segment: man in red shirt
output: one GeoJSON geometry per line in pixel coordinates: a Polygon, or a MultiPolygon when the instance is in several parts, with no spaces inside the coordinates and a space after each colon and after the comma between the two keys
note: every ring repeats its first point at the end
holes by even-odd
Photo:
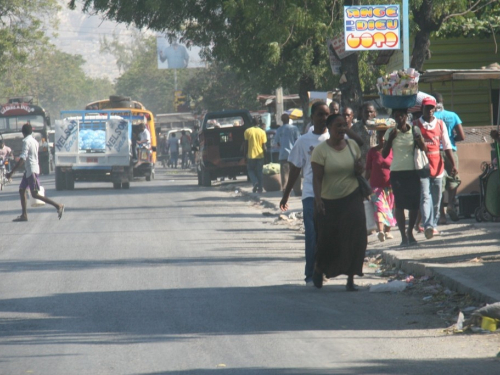
{"type": "Polygon", "coordinates": [[[442,194],[442,179],[444,175],[444,163],[440,153],[440,144],[452,164],[450,172],[451,176],[455,176],[458,172],[454,162],[452,151],[452,147],[446,126],[443,121],[434,117],[436,105],[436,100],[432,97],[426,97],[422,103],[422,116],[412,124],[419,127],[428,150],[427,155],[429,160],[430,172],[430,177],[420,178],[421,190],[421,202],[420,207],[424,229],[425,237],[430,240],[434,235],[439,234],[437,228],[440,212],[440,206],[442,194]]]}

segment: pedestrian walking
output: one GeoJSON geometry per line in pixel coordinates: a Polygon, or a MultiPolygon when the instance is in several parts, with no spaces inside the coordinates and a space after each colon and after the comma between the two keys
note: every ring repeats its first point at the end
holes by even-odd
{"type": "Polygon", "coordinates": [[[338,101],[334,100],[332,100],[329,106],[330,114],[330,115],[335,114],[339,114],[340,112],[340,105],[338,101]]]}
{"type": "Polygon", "coordinates": [[[363,164],[360,159],[361,151],[356,142],[345,138],[347,123],[342,115],[337,114],[328,116],[326,125],[330,134],[330,138],[316,147],[312,153],[311,162],[313,174],[313,183],[315,202],[315,220],[317,232],[317,246],[313,279],[314,284],[317,288],[321,288],[323,284],[323,274],[328,278],[335,277],[342,274],[347,275],[346,291],[358,291],[354,281],[354,275],[363,276],[363,264],[367,245],[366,228],[366,221],[363,200],[357,176],[363,172],[363,164]]]}
{"type": "Polygon", "coordinates": [[[367,129],[367,122],[375,118],[377,114],[376,110],[373,104],[368,102],[363,104],[361,112],[361,120],[354,123],[350,129],[352,131],[361,139],[363,145],[360,145],[361,153],[361,158],[363,165],[366,161],[366,157],[370,148],[376,146],[377,144],[375,131],[367,129]]]}
{"type": "Polygon", "coordinates": [[[450,170],[450,176],[454,177],[458,172],[454,160],[451,144],[446,126],[443,121],[434,117],[436,105],[436,100],[432,97],[426,97],[422,103],[422,117],[414,121],[414,125],[419,127],[425,142],[427,149],[427,156],[429,160],[430,172],[430,177],[420,177],[421,195],[421,202],[420,206],[425,236],[429,240],[439,233],[437,229],[440,212],[440,206],[442,195],[442,180],[445,173],[444,161],[441,156],[440,147],[443,149],[451,165],[450,170]]]}
{"type": "Polygon", "coordinates": [[[244,145],[245,153],[247,160],[247,166],[248,174],[253,186],[252,192],[262,193],[263,191],[262,183],[263,179],[263,172],[264,158],[266,150],[267,135],[263,129],[266,125],[264,123],[256,120],[254,120],[254,126],[247,129],[244,133],[245,144],[244,145]]]}
{"type": "MultiPolygon", "coordinates": [[[[274,141],[279,147],[279,158],[282,190],[284,191],[287,184],[288,178],[290,171],[291,165],[288,159],[291,150],[300,136],[300,132],[296,126],[289,124],[289,115],[284,113],[281,117],[283,124],[277,129],[274,141]]],[[[293,188],[295,195],[299,196],[302,194],[301,189],[301,180],[298,178],[293,188]]]]}
{"type": "Polygon", "coordinates": [[[345,107],[342,114],[344,117],[346,121],[348,128],[351,129],[353,125],[354,117],[354,113],[352,108],[350,107],[345,107]]]}
{"type": "Polygon", "coordinates": [[[382,153],[382,157],[387,158],[390,154],[392,149],[393,159],[390,166],[390,181],[394,196],[395,202],[395,213],[397,225],[400,232],[402,241],[400,246],[406,246],[416,244],[417,242],[413,234],[413,229],[416,222],[420,204],[420,179],[415,167],[414,155],[415,145],[425,152],[426,148],[421,133],[417,126],[413,132],[413,127],[408,121],[408,108],[393,109],[392,113],[396,123],[396,127],[387,130],[384,136],[385,141],[382,153]],[[408,230],[406,230],[405,210],[409,210],[409,223],[408,230]]]}
{"type": "Polygon", "coordinates": [[[180,144],[181,142],[182,154],[181,160],[182,162],[182,169],[188,168],[187,167],[188,163],[191,159],[191,137],[185,132],[187,131],[182,130],[181,133],[180,144]]]}
{"type": "Polygon", "coordinates": [[[382,157],[382,152],[384,144],[384,140],[385,130],[378,130],[377,135],[378,145],[370,149],[367,155],[366,166],[366,171],[365,178],[369,181],[373,191],[371,199],[375,206],[375,219],[378,231],[377,236],[380,242],[394,238],[390,232],[391,227],[395,226],[396,221],[393,215],[394,207],[394,198],[392,188],[390,182],[390,167],[393,159],[392,150],[386,158],[382,157]]]}
{"type": "Polygon", "coordinates": [[[313,177],[311,162],[311,155],[313,151],[318,145],[327,140],[330,136],[326,127],[326,120],[329,115],[329,109],[325,102],[318,101],[312,104],[311,111],[311,120],[314,127],[312,132],[307,132],[299,138],[293,147],[288,158],[290,165],[290,171],[285,189],[280,204],[280,209],[284,211],[288,210],[288,202],[292,189],[296,182],[300,177],[301,169],[303,172],[302,195],[303,218],[305,230],[305,279],[306,285],[313,285],[313,278],[316,243],[316,231],[314,225],[314,202],[313,177]]]}
{"type": "Polygon", "coordinates": [[[170,137],[168,141],[168,145],[170,156],[170,161],[169,163],[171,167],[176,168],[177,168],[178,161],[179,157],[179,148],[180,142],[176,135],[174,131],[171,135],[171,139],[170,137]]]}
{"type": "Polygon", "coordinates": [[[39,176],[40,170],[38,156],[38,143],[32,135],[32,127],[28,122],[22,126],[22,133],[24,137],[22,144],[22,151],[19,159],[10,172],[6,176],[9,180],[15,171],[24,165],[25,169],[19,188],[20,200],[21,200],[22,214],[13,220],[15,222],[23,222],[28,221],[26,189],[29,187],[33,199],[37,199],[51,205],[57,210],[58,218],[61,219],[65,208],[64,204],[60,204],[46,197],[39,194],[40,186],[39,176]]]}
{"type": "MultiPolygon", "coordinates": [[[[465,135],[461,119],[455,112],[449,111],[444,108],[444,103],[443,96],[438,92],[433,92],[432,95],[436,100],[436,110],[434,114],[434,117],[441,120],[445,123],[452,148],[452,152],[454,163],[457,169],[459,168],[459,162],[456,143],[465,140],[465,135]]],[[[441,157],[443,158],[445,170],[445,174],[443,177],[443,190],[448,193],[448,200],[447,205],[442,203],[440,209],[440,215],[439,224],[446,224],[446,215],[447,213],[452,221],[458,221],[459,218],[454,206],[457,190],[461,183],[460,177],[456,173],[453,177],[451,174],[451,169],[452,165],[445,152],[441,150],[441,157]]],[[[442,202],[444,202],[444,194],[443,192],[442,202]]]]}

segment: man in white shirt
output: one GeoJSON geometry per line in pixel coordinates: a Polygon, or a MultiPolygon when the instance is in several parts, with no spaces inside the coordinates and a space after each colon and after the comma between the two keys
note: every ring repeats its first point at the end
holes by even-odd
{"type": "Polygon", "coordinates": [[[23,125],[22,132],[24,136],[22,150],[20,158],[12,170],[5,176],[10,179],[14,172],[24,164],[25,168],[25,171],[19,187],[20,198],[22,209],[22,215],[12,221],[17,222],[28,221],[27,210],[27,205],[26,190],[29,186],[31,192],[32,198],[40,200],[55,207],[57,211],[59,220],[61,218],[65,208],[64,204],[60,204],[53,201],[46,197],[39,194],[40,182],[38,176],[40,172],[38,157],[38,143],[32,135],[32,126],[28,123],[23,125]]]}
{"type": "Polygon", "coordinates": [[[280,205],[281,211],[285,211],[289,208],[287,203],[292,189],[296,181],[299,177],[301,169],[303,169],[303,183],[302,194],[303,216],[305,231],[305,256],[306,260],[305,273],[305,279],[306,285],[313,285],[312,278],[314,270],[316,239],[316,234],[314,226],[314,193],[312,183],[312,169],[310,160],[312,152],[316,146],[329,138],[329,133],[326,127],[326,120],[329,115],[329,107],[323,102],[314,102],[311,108],[311,117],[314,128],[313,132],[307,132],[298,139],[290,152],[288,159],[290,163],[290,172],[280,205]]]}
{"type": "Polygon", "coordinates": [[[151,146],[151,136],[149,131],[146,127],[144,123],[142,123],[138,126],[140,131],[138,135],[138,139],[137,144],[146,148],[150,148],[151,146]]]}

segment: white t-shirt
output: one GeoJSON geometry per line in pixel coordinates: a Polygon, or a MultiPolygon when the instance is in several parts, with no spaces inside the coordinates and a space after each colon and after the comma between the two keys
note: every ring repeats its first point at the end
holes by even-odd
{"type": "Polygon", "coordinates": [[[39,175],[40,171],[38,161],[38,154],[39,144],[32,135],[28,135],[23,139],[22,144],[22,151],[19,157],[24,160],[25,172],[26,177],[30,176],[34,173],[39,175]]]}
{"type": "Polygon", "coordinates": [[[151,136],[148,130],[149,129],[143,129],[145,130],[138,134],[139,141],[148,141],[143,143],[141,144],[144,145],[149,148],[151,145],[151,136]]]}
{"type": "Polygon", "coordinates": [[[311,132],[307,132],[299,138],[293,147],[288,158],[288,161],[298,168],[302,168],[304,177],[303,182],[302,195],[302,199],[314,197],[313,185],[312,182],[313,176],[311,164],[311,156],[314,149],[317,146],[321,143],[329,139],[330,135],[328,131],[324,131],[326,132],[320,135],[311,132]]]}

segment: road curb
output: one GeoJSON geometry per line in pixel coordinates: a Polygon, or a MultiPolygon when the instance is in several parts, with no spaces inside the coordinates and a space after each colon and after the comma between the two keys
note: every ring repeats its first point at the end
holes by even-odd
{"type": "Polygon", "coordinates": [[[430,264],[422,263],[410,258],[406,258],[401,257],[399,252],[391,250],[382,251],[382,257],[386,263],[391,265],[415,276],[426,276],[433,277],[439,281],[449,289],[459,293],[467,294],[481,302],[492,303],[500,301],[500,294],[493,291],[484,290],[473,280],[463,275],[458,275],[456,271],[441,268],[440,264],[430,264]]]}
{"type": "MultiPolygon", "coordinates": [[[[469,295],[480,302],[493,303],[500,301],[500,294],[492,290],[484,290],[483,286],[479,285],[473,280],[459,273],[460,268],[456,271],[448,269],[444,269],[441,264],[429,263],[423,263],[409,257],[405,257],[403,253],[393,250],[382,250],[381,253],[385,262],[414,276],[426,276],[433,277],[442,283],[446,287],[456,292],[469,295]]],[[[262,196],[256,196],[266,205],[277,209],[276,204],[262,196]]],[[[241,194],[254,197],[252,193],[240,187],[241,194]]],[[[373,251],[381,251],[375,249],[373,251]]]]}

